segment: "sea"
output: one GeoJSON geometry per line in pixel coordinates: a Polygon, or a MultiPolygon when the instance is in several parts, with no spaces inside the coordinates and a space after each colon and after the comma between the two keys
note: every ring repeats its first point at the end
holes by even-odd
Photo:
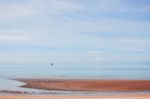
{"type": "Polygon", "coordinates": [[[19,87],[25,84],[19,81],[14,80],[12,79],[19,78],[32,78],[51,79],[89,79],[116,80],[150,80],[150,68],[147,68],[150,66],[138,66],[135,68],[128,66],[128,68],[123,68],[113,67],[109,68],[101,67],[95,67],[91,68],[91,67],[86,68],[80,67],[73,68],[69,67],[60,67],[62,68],[55,66],[57,67],[51,66],[0,66],[0,94],[5,94],[1,92],[8,91],[19,91],[26,92],[32,94],[36,94],[41,95],[39,94],[54,95],[69,95],[100,95],[117,94],[136,93],[140,94],[141,93],[150,93],[150,91],[129,92],[99,92],[73,91],[61,91],[51,90],[53,91],[42,90],[29,88],[25,88],[19,87]]]}

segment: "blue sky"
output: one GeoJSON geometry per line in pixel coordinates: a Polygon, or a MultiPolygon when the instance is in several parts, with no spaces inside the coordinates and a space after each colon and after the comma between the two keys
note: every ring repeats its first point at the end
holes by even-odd
{"type": "Polygon", "coordinates": [[[18,64],[22,65],[26,64],[30,65],[35,64],[45,65],[50,63],[50,61],[61,64],[95,64],[96,66],[109,65],[119,65],[117,66],[126,65],[150,65],[150,0],[0,0],[0,64],[2,65],[9,64],[13,65],[18,64]]]}

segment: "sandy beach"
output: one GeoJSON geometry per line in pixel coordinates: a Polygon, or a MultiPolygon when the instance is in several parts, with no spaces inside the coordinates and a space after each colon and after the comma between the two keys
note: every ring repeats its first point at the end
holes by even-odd
{"type": "Polygon", "coordinates": [[[30,88],[40,89],[49,90],[54,90],[77,91],[141,91],[150,90],[150,80],[87,80],[71,79],[20,79],[18,80],[27,84],[21,87],[30,88]]]}
{"type": "Polygon", "coordinates": [[[117,93],[119,94],[100,95],[63,95],[55,94],[57,95],[41,94],[42,95],[34,94],[28,94],[19,92],[10,94],[11,92],[8,94],[0,95],[0,99],[150,99],[150,94],[148,93],[143,93],[139,94],[135,93],[132,93],[132,91],[141,91],[150,90],[150,81],[148,80],[90,80],[72,79],[16,79],[22,82],[26,83],[27,84],[20,87],[31,88],[49,90],[53,90],[78,91],[96,91],[101,92],[99,91],[105,92],[110,91],[126,91],[130,92],[131,90],[131,93],[121,94],[117,93]]]}
{"type": "Polygon", "coordinates": [[[130,94],[126,95],[118,95],[104,96],[38,96],[24,95],[12,95],[0,96],[0,99],[150,99],[150,94],[130,94]]]}

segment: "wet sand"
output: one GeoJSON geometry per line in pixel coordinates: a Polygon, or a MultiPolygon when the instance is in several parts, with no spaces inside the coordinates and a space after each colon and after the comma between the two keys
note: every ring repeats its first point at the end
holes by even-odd
{"type": "Polygon", "coordinates": [[[41,89],[48,90],[55,90],[72,91],[145,91],[150,90],[150,80],[87,80],[71,79],[20,79],[18,80],[27,84],[22,86],[22,87],[29,88],[41,89]]]}
{"type": "Polygon", "coordinates": [[[0,96],[0,99],[150,99],[150,94],[130,94],[126,95],[118,95],[104,96],[38,96],[24,95],[10,95],[0,96]]]}

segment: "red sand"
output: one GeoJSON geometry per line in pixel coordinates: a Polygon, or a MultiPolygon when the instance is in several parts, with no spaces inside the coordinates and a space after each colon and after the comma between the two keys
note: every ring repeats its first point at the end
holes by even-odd
{"type": "Polygon", "coordinates": [[[150,81],[146,80],[77,80],[63,79],[65,80],[57,79],[58,80],[54,79],[24,79],[22,80],[18,80],[26,83],[27,84],[21,87],[35,88],[37,89],[54,90],[58,90],[75,91],[139,91],[150,90],[150,81]]]}

